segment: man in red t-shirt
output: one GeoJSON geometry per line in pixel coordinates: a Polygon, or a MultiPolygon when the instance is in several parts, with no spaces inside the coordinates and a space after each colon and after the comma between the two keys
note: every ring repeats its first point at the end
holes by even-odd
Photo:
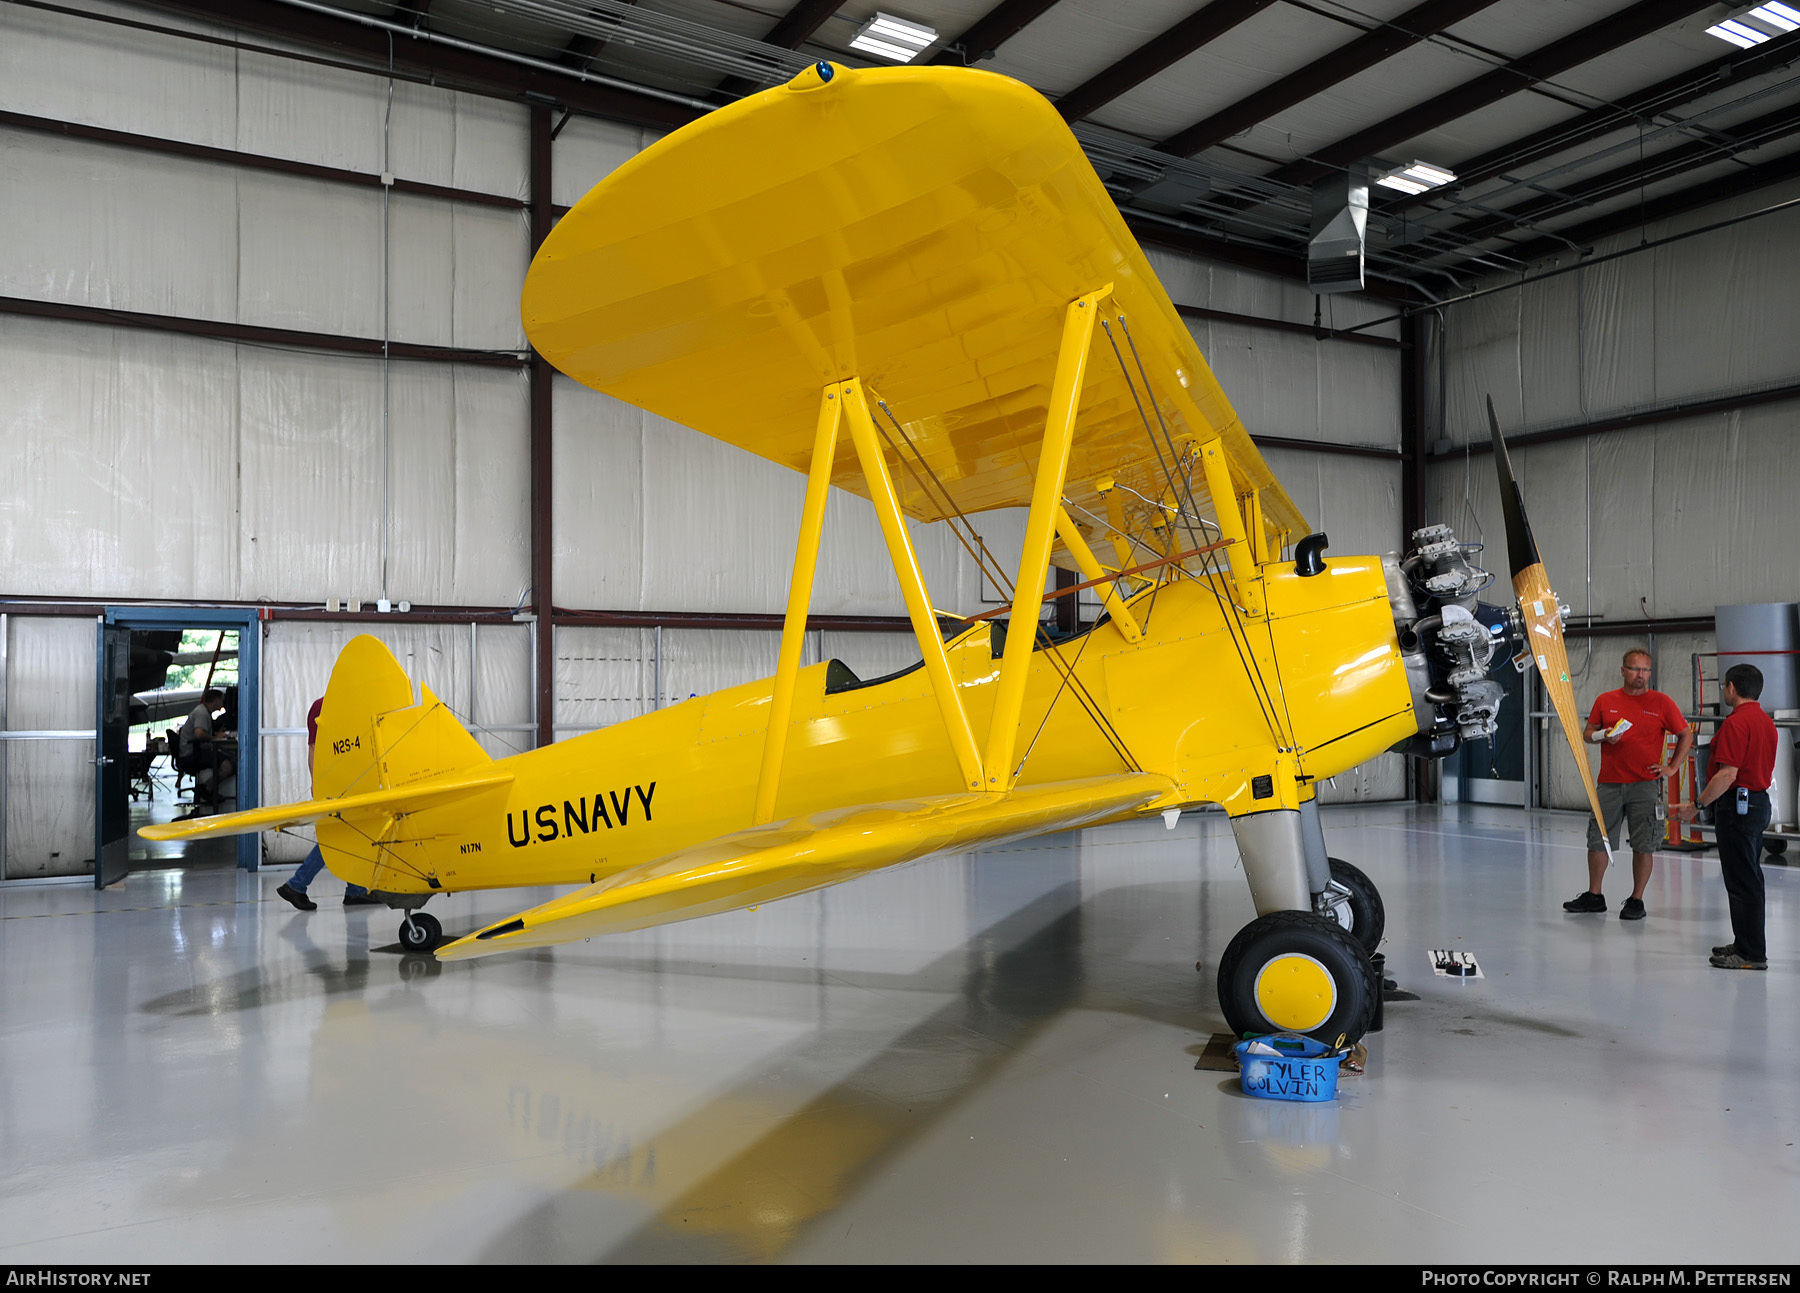
{"type": "Polygon", "coordinates": [[[1591,816],[1588,822],[1588,888],[1563,906],[1571,913],[1598,913],[1606,910],[1602,887],[1611,856],[1607,836],[1615,848],[1622,839],[1621,826],[1628,822],[1633,858],[1633,891],[1621,906],[1620,919],[1635,920],[1645,917],[1643,894],[1652,872],[1653,854],[1663,832],[1656,815],[1660,781],[1688,757],[1694,734],[1672,698],[1650,688],[1651,659],[1647,651],[1635,647],[1624,655],[1621,672],[1623,687],[1597,697],[1584,729],[1584,741],[1601,744],[1601,767],[1596,794],[1608,827],[1605,837],[1591,816]],[[1665,732],[1679,735],[1674,755],[1664,760],[1665,732]]]}
{"type": "Polygon", "coordinates": [[[1763,687],[1762,673],[1752,665],[1738,664],[1726,671],[1721,694],[1730,712],[1714,736],[1707,781],[1694,804],[1678,805],[1678,815],[1685,821],[1694,821],[1700,808],[1711,806],[1734,938],[1732,943],[1714,948],[1709,962],[1716,968],[1767,970],[1764,922],[1764,879],[1760,862],[1764,833],[1771,819],[1770,788],[1778,737],[1774,723],[1758,704],[1763,687]]]}

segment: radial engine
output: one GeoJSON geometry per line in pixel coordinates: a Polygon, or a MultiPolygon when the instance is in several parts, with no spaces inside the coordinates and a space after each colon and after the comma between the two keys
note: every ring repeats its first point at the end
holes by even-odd
{"type": "Polygon", "coordinates": [[[1506,689],[1488,673],[1502,650],[1523,637],[1516,609],[1479,602],[1479,595],[1495,578],[1475,563],[1482,545],[1462,543],[1448,525],[1431,525],[1413,532],[1411,549],[1404,559],[1383,558],[1390,603],[1419,726],[1418,733],[1393,747],[1395,752],[1426,757],[1447,757],[1463,741],[1492,738],[1506,689]]]}

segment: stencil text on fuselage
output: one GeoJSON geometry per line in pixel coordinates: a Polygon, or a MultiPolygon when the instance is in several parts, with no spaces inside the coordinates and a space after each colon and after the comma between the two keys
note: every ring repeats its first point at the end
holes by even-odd
{"type": "Polygon", "coordinates": [[[648,786],[634,785],[619,791],[600,791],[590,796],[541,804],[537,808],[508,812],[507,829],[509,841],[516,848],[535,842],[549,843],[559,838],[651,822],[652,804],[657,782],[652,781],[648,786]]]}

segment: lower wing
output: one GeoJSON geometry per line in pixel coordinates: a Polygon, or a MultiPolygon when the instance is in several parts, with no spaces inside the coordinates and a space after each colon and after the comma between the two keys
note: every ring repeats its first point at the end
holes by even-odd
{"type": "Polygon", "coordinates": [[[465,959],[521,948],[545,946],[743,908],[825,887],[875,870],[941,852],[1088,825],[1147,806],[1174,790],[1168,778],[1149,773],[1131,773],[1019,788],[1004,794],[961,793],[832,810],[721,836],[620,873],[437,949],[439,959],[465,959]]]}

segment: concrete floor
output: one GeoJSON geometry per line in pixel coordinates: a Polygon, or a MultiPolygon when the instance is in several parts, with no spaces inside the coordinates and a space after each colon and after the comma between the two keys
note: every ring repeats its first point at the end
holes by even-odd
{"type": "Polygon", "coordinates": [[[131,867],[136,870],[177,866],[188,872],[204,868],[233,868],[237,866],[238,847],[236,837],[172,841],[151,841],[143,839],[136,833],[141,826],[187,819],[196,813],[192,797],[176,799],[172,785],[158,784],[151,796],[130,801],[128,809],[129,830],[128,849],[131,867]]]}
{"type": "MultiPolygon", "coordinates": [[[[1390,1005],[1366,1076],[1346,1078],[1336,1104],[1292,1106],[1243,1098],[1231,1076],[1192,1067],[1218,1017],[1211,968],[1251,906],[1221,817],[1122,827],[926,863],[747,913],[456,966],[390,953],[398,920],[383,909],[341,909],[336,881],[319,882],[320,911],[297,914],[272,893],[286,872],[147,871],[100,895],[79,886],[0,887],[0,1261],[1372,1261],[1791,1262],[1800,1257],[1800,1049],[1795,929],[1800,879],[1769,867],[1770,972],[1710,970],[1707,946],[1728,940],[1723,892],[1711,857],[1660,857],[1644,923],[1564,915],[1559,905],[1584,885],[1580,818],[1485,807],[1438,810],[1384,807],[1327,811],[1332,851],[1365,867],[1387,899],[1389,973],[1423,999],[1390,1005]],[[1472,983],[1429,976],[1427,950],[1445,944],[1476,952],[1488,977],[1472,983]]],[[[505,915],[543,896],[514,890],[432,904],[452,932],[505,915]]]]}

